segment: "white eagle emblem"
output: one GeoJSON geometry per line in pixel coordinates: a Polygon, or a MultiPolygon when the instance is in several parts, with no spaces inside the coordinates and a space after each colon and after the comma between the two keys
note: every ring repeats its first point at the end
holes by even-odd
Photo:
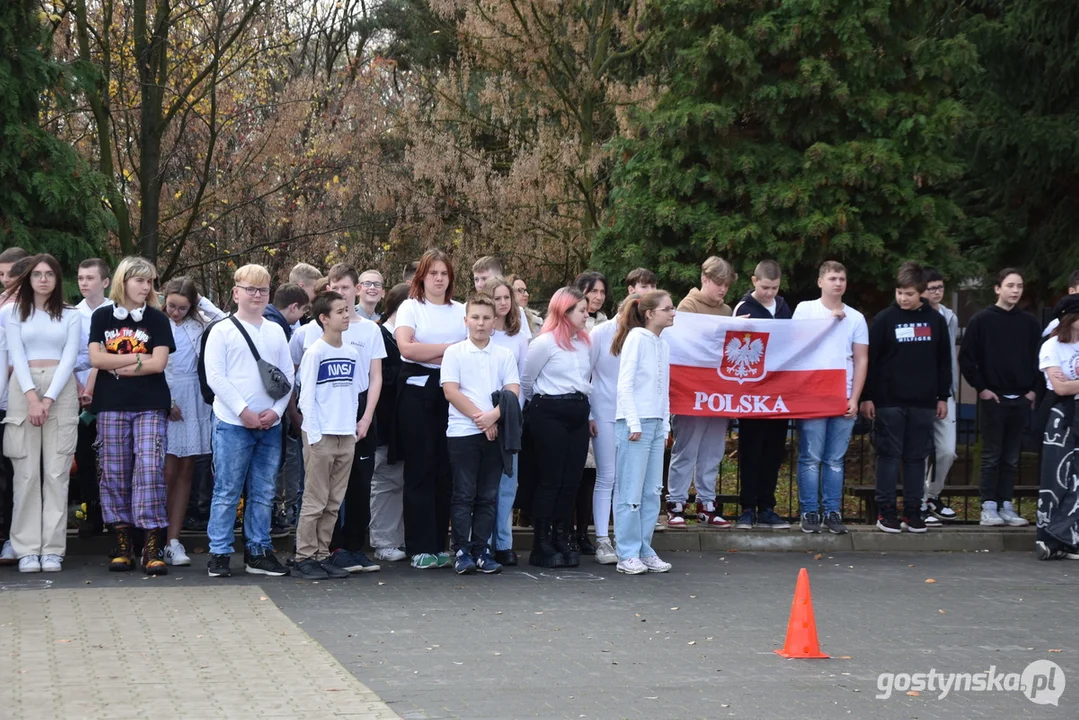
{"type": "Polygon", "coordinates": [[[719,376],[742,383],[759,381],[765,376],[763,364],[767,343],[767,333],[739,332],[740,333],[727,333],[723,347],[723,360],[719,369],[719,376]]]}

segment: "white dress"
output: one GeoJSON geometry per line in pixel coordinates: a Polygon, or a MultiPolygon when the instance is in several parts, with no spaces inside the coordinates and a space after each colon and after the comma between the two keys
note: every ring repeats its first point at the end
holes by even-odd
{"type": "Polygon", "coordinates": [[[197,372],[197,365],[202,333],[207,326],[188,318],[181,326],[171,323],[177,352],[170,354],[165,374],[174,404],[180,409],[183,418],[178,421],[169,420],[167,426],[167,454],[182,458],[209,454],[211,450],[212,409],[202,398],[197,372]]]}

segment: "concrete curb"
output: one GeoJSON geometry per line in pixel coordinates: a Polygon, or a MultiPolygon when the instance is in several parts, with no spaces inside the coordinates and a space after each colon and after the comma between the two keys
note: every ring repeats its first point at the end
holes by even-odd
{"type": "MultiPolygon", "coordinates": [[[[796,525],[786,531],[759,530],[667,529],[655,532],[652,545],[657,551],[718,552],[738,551],[755,552],[944,552],[1010,551],[1029,552],[1034,548],[1035,527],[1013,528],[987,528],[975,525],[932,528],[925,534],[900,533],[892,534],[881,532],[873,526],[849,526],[850,532],[844,535],[802,533],[796,525]]],[[[73,532],[69,534],[67,555],[108,555],[113,545],[112,537],[108,534],[80,541],[73,532]]],[[[200,547],[204,552],[209,543],[204,533],[185,533],[180,536],[190,554],[200,547]]],[[[514,528],[514,547],[519,553],[531,548],[531,531],[526,528],[514,528]]],[[[293,539],[289,537],[273,540],[277,550],[282,551],[292,548],[293,539]]],[[[234,547],[242,553],[242,538],[238,534],[234,547]]]]}

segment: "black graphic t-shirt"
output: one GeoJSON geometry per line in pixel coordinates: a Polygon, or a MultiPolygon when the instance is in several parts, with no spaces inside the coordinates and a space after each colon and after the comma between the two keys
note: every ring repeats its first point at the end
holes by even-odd
{"type": "MultiPolygon", "coordinates": [[[[135,322],[131,317],[121,320],[113,316],[113,306],[100,308],[92,314],[89,342],[101,344],[107,353],[124,355],[138,353],[146,354],[145,362],[157,347],[167,347],[170,353],[175,351],[172,329],[167,316],[159,310],[147,306],[141,322],[135,322]]],[[[96,413],[104,411],[121,411],[170,410],[171,396],[164,373],[154,373],[139,377],[114,377],[112,371],[98,371],[91,410],[96,413]]]]}

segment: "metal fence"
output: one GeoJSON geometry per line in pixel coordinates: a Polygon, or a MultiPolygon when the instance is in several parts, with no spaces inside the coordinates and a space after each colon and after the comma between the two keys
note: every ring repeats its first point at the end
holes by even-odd
{"type": "MultiPolygon", "coordinates": [[[[981,507],[978,491],[981,446],[978,428],[978,405],[963,404],[958,406],[956,459],[948,475],[943,496],[958,514],[958,522],[977,523],[981,507]]],[[[870,434],[852,436],[846,458],[845,490],[843,500],[843,516],[856,523],[866,515],[866,499],[855,488],[873,488],[875,484],[875,455],[870,434]]],[[[1017,512],[1033,522],[1039,478],[1040,440],[1028,431],[1025,436],[1015,484],[1017,488],[1015,500],[1017,512]]],[[[736,517],[741,511],[738,499],[741,482],[740,464],[738,460],[738,429],[735,421],[728,430],[726,451],[717,480],[717,501],[723,505],[723,514],[736,517]]],[[[799,514],[797,483],[797,424],[792,421],[789,426],[784,461],[780,471],[776,494],[777,503],[776,512],[788,518],[797,518],[799,514]]]]}

